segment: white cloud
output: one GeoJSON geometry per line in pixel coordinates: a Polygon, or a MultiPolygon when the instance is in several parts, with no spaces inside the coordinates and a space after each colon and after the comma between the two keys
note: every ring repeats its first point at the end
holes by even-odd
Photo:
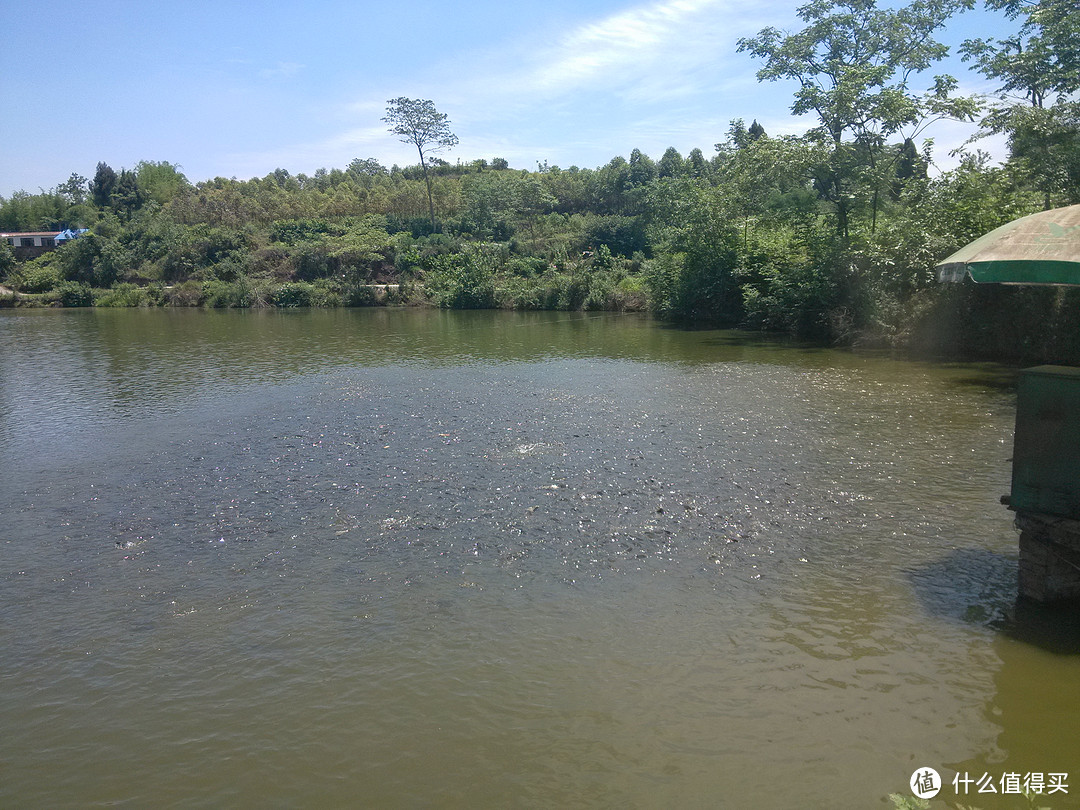
{"type": "Polygon", "coordinates": [[[670,0],[623,11],[586,25],[566,35],[552,47],[542,51],[519,77],[519,84],[527,91],[548,97],[567,95],[584,89],[616,93],[631,101],[656,101],[678,95],[686,95],[717,79],[720,67],[734,56],[735,42],[739,35],[754,32],[764,24],[760,11],[769,9],[770,3],[753,4],[745,0],[670,0]]]}
{"type": "Polygon", "coordinates": [[[259,77],[266,79],[270,79],[290,77],[299,73],[305,66],[299,63],[286,61],[279,61],[273,68],[266,68],[259,71],[259,77]]]}

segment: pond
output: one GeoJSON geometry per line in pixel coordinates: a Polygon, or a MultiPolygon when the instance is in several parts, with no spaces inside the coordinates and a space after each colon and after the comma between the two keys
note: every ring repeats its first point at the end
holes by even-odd
{"type": "Polygon", "coordinates": [[[638,315],[411,310],[167,311],[0,311],[0,805],[8,807],[170,806],[563,807],[885,807],[920,767],[934,767],[947,783],[940,797],[981,807],[1022,806],[952,779],[1041,774],[1068,773],[1076,785],[1042,801],[1063,808],[1080,797],[1080,633],[1073,618],[1016,605],[1016,532],[999,496],[1009,491],[1016,372],[994,366],[918,363],[725,331],[678,331],[638,315]]]}

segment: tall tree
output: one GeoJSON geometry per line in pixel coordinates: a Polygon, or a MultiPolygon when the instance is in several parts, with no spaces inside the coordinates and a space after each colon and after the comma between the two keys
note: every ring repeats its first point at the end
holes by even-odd
{"type": "Polygon", "coordinates": [[[57,187],[57,191],[64,197],[66,201],[73,205],[80,205],[85,202],[88,179],[76,173],[74,171],[66,182],[57,187]]]}
{"type": "Polygon", "coordinates": [[[934,118],[943,116],[968,117],[974,112],[973,102],[948,97],[956,83],[950,76],[937,76],[928,95],[918,96],[909,88],[913,77],[947,55],[947,48],[932,37],[956,11],[972,7],[974,0],[915,0],[908,6],[896,9],[878,9],[875,0],[813,0],[797,10],[807,27],[791,35],[771,27],[761,30],[756,37],[739,39],[738,48],[766,61],[757,74],[759,81],[793,80],[798,83],[791,111],[797,115],[815,113],[820,124],[811,133],[831,145],[831,155],[818,184],[821,195],[835,206],[839,234],[848,234],[850,206],[858,179],[857,163],[869,161],[872,175],[878,173],[874,163],[889,137],[912,125],[916,128],[934,118]],[[861,155],[854,154],[854,145],[860,146],[861,155]]]}
{"type": "Polygon", "coordinates": [[[90,187],[92,199],[97,207],[104,209],[110,205],[113,192],[117,182],[117,173],[107,164],[100,161],[97,165],[95,175],[90,187]]]}
{"type": "Polygon", "coordinates": [[[984,116],[982,134],[1005,134],[1008,138],[1012,158],[1025,167],[1043,196],[1044,207],[1050,208],[1055,195],[1070,203],[1080,202],[1080,8],[1075,0],[985,0],[988,7],[1004,11],[1008,19],[1022,21],[1015,37],[1000,40],[974,39],[965,41],[961,48],[965,60],[971,60],[984,76],[999,83],[998,103],[984,116]]]}
{"type": "Polygon", "coordinates": [[[448,116],[437,111],[432,101],[400,97],[387,102],[386,115],[382,120],[389,125],[389,131],[398,136],[402,142],[412,144],[417,148],[426,185],[432,231],[436,228],[431,179],[428,167],[429,155],[457,145],[458,137],[450,131],[448,116]]]}
{"type": "Polygon", "coordinates": [[[658,176],[661,178],[672,177],[680,175],[684,172],[684,159],[674,147],[668,147],[657,164],[658,176]]]}
{"type": "Polygon", "coordinates": [[[140,193],[145,198],[153,200],[162,205],[170,201],[182,190],[190,186],[188,180],[180,170],[181,166],[164,161],[140,161],[136,166],[134,173],[140,193]]]}
{"type": "Polygon", "coordinates": [[[145,198],[139,186],[136,173],[125,169],[121,171],[112,194],[112,205],[116,211],[123,210],[129,219],[135,211],[143,205],[145,198]]]}

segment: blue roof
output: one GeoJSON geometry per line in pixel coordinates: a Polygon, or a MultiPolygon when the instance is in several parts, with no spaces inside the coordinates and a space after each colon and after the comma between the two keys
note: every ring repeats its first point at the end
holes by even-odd
{"type": "Polygon", "coordinates": [[[58,234],[55,238],[56,243],[76,238],[80,235],[87,232],[89,229],[84,228],[74,230],[68,229],[58,234]]]}

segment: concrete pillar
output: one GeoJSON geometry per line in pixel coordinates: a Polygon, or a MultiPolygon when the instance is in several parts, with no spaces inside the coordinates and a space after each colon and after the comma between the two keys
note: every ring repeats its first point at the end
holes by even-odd
{"type": "Polygon", "coordinates": [[[1023,596],[1043,603],[1080,600],[1080,521],[1051,515],[1018,511],[1015,523],[1021,533],[1019,543],[1019,592],[1023,596]]]}

